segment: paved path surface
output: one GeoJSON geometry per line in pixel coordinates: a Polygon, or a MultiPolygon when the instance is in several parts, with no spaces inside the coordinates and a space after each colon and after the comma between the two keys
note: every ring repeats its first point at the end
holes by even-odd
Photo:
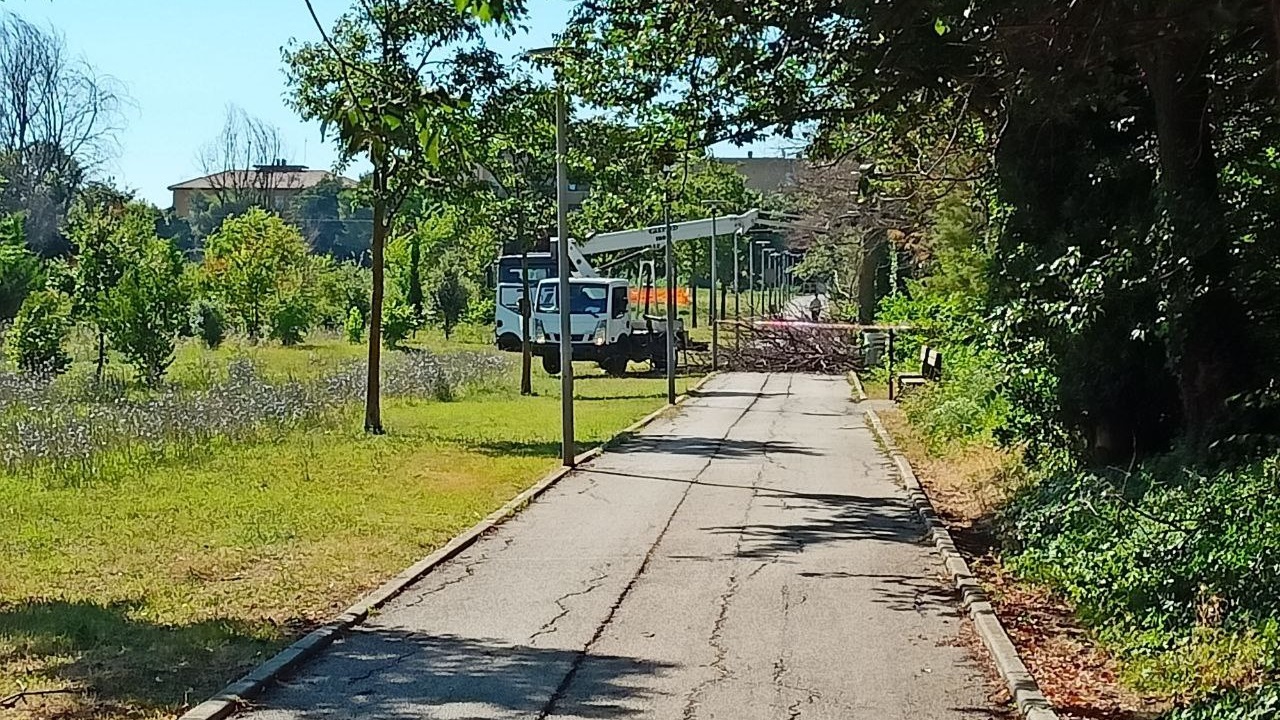
{"type": "Polygon", "coordinates": [[[263,698],[254,718],[588,718],[926,720],[992,717],[982,672],[957,641],[963,620],[934,555],[841,378],[789,375],[734,374],[718,377],[676,414],[570,476],[519,515],[416,586],[263,698]]]}

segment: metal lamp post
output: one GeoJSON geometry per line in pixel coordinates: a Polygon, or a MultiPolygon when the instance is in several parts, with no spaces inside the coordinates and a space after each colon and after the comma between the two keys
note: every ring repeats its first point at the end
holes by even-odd
{"type": "Polygon", "coordinates": [[[733,249],[734,271],[734,312],[735,320],[740,319],[740,251],[739,242],[743,233],[742,229],[740,228],[734,232],[733,249]]]}
{"type": "Polygon", "coordinates": [[[674,405],[676,398],[676,380],[675,376],[676,354],[676,303],[675,298],[676,278],[670,209],[671,203],[670,178],[674,168],[666,165],[663,169],[664,194],[665,255],[666,271],[666,359],[667,391],[668,403],[674,405]]]}
{"type": "MultiPolygon", "coordinates": [[[[759,240],[754,243],[760,246],[760,260],[761,288],[760,309],[762,313],[767,312],[766,299],[768,284],[768,278],[766,266],[766,257],[767,249],[770,243],[764,240],[759,240]]],[[[755,294],[753,289],[752,294],[754,300],[755,294]]]]}
{"type": "Polygon", "coordinates": [[[572,467],[576,462],[573,397],[574,393],[574,382],[572,360],[572,328],[570,306],[570,262],[568,248],[569,229],[567,219],[568,209],[567,142],[567,102],[558,59],[564,48],[549,47],[529,51],[525,56],[536,59],[548,59],[555,63],[554,74],[556,98],[555,118],[556,124],[556,168],[558,293],[560,336],[559,340],[562,407],[562,464],[572,467]]]}
{"type": "Polygon", "coordinates": [[[712,208],[712,230],[710,252],[710,303],[709,320],[712,330],[712,371],[718,369],[719,345],[719,317],[716,299],[718,276],[717,249],[718,239],[717,229],[718,207],[728,204],[723,201],[708,200],[701,203],[712,208]]]}

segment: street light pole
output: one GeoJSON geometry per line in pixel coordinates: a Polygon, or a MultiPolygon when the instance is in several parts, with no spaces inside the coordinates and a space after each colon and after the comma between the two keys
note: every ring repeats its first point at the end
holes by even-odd
{"type": "Polygon", "coordinates": [[[743,231],[740,228],[734,232],[733,247],[734,275],[734,311],[735,321],[740,319],[740,246],[739,242],[743,231]]]}
{"type": "Polygon", "coordinates": [[[756,314],[756,307],[754,289],[754,242],[748,240],[747,251],[749,264],[748,275],[748,288],[750,313],[753,318],[756,314]]]}
{"type": "Polygon", "coordinates": [[[560,360],[562,407],[562,461],[565,466],[573,466],[576,461],[573,400],[574,392],[574,382],[572,360],[572,328],[570,306],[570,262],[568,249],[569,233],[567,217],[568,211],[567,142],[566,132],[567,116],[565,91],[558,67],[555,74],[556,84],[556,138],[557,254],[560,333],[560,360]]]}
{"type": "Polygon", "coordinates": [[[719,327],[717,320],[717,242],[718,239],[716,223],[718,212],[713,209],[710,261],[711,266],[710,281],[710,304],[709,319],[712,330],[712,371],[718,370],[719,342],[719,327]]]}
{"type": "Polygon", "coordinates": [[[667,391],[668,403],[674,405],[676,400],[676,380],[675,376],[676,354],[676,303],[675,299],[676,279],[670,209],[671,202],[670,191],[670,168],[664,168],[664,221],[666,238],[665,244],[666,282],[666,359],[667,391]]]}
{"type": "Polygon", "coordinates": [[[760,255],[761,259],[760,268],[761,275],[760,306],[761,314],[767,314],[767,297],[768,279],[766,261],[766,254],[769,241],[761,240],[755,242],[760,248],[760,255]]]}
{"type": "Polygon", "coordinates": [[[712,370],[718,369],[719,349],[719,326],[717,321],[723,319],[717,305],[718,277],[717,247],[718,243],[717,221],[720,207],[728,205],[727,201],[706,200],[701,203],[712,209],[712,229],[710,253],[710,309],[709,318],[712,329],[712,370]]]}

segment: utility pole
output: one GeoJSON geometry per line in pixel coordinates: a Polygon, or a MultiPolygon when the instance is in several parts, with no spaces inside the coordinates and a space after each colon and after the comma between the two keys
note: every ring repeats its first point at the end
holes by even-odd
{"type": "Polygon", "coordinates": [[[529,51],[524,56],[536,60],[549,60],[554,66],[555,100],[556,148],[557,252],[558,281],[557,285],[560,327],[559,340],[562,418],[562,464],[572,467],[576,462],[576,450],[573,407],[574,383],[572,360],[572,330],[570,306],[570,275],[568,212],[567,141],[567,101],[561,70],[561,55],[566,49],[554,46],[529,51]]]}
{"type": "Polygon", "coordinates": [[[557,250],[560,334],[562,414],[562,461],[565,466],[573,466],[576,461],[576,450],[573,407],[574,383],[572,360],[572,330],[570,306],[570,261],[568,249],[569,233],[567,216],[568,212],[567,141],[566,135],[567,113],[564,85],[557,65],[556,74],[556,142],[557,220],[558,246],[557,250]]]}
{"type": "Polygon", "coordinates": [[[666,280],[666,357],[667,365],[666,369],[668,392],[668,403],[674,405],[676,400],[676,301],[675,297],[676,281],[671,217],[670,212],[671,208],[670,179],[672,168],[668,166],[663,168],[664,184],[664,209],[666,280]]]}

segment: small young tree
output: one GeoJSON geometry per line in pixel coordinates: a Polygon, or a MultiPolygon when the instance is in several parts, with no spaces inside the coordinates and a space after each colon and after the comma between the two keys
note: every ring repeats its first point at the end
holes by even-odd
{"type": "Polygon", "coordinates": [[[19,213],[0,218],[0,319],[11,319],[15,316],[28,295],[44,285],[45,279],[39,258],[27,248],[23,228],[23,218],[19,213]]]}
{"type": "Polygon", "coordinates": [[[138,260],[127,269],[107,299],[102,309],[105,328],[112,347],[120,351],[133,366],[138,380],[149,387],[159,383],[172,361],[176,337],[186,322],[191,293],[183,279],[184,264],[181,253],[170,241],[154,237],[145,242],[138,260]]]}
{"type": "Polygon", "coordinates": [[[377,435],[383,432],[380,407],[380,361],[384,282],[384,247],[396,215],[411,190],[429,179],[437,181],[464,177],[474,169],[466,160],[471,124],[465,96],[491,83],[493,55],[483,50],[477,18],[501,16],[508,9],[483,1],[467,2],[475,16],[464,13],[453,0],[361,0],[328,31],[319,20],[310,0],[305,1],[323,41],[294,46],[286,52],[286,67],[295,105],[305,120],[318,120],[335,130],[344,159],[366,156],[373,168],[369,195],[373,216],[370,259],[372,274],[366,390],[365,429],[377,435]]]}
{"type": "Polygon", "coordinates": [[[74,286],[71,309],[74,317],[93,326],[97,335],[96,377],[101,379],[107,360],[106,306],[110,304],[112,293],[127,269],[139,261],[143,245],[155,232],[155,217],[151,208],[137,203],[121,205],[110,202],[88,201],[79,203],[72,212],[67,231],[76,256],[74,267],[74,286]]]}
{"type": "Polygon", "coordinates": [[[399,349],[404,341],[419,327],[419,321],[414,312],[412,307],[405,302],[397,300],[393,300],[387,303],[386,310],[382,317],[381,328],[381,339],[387,349],[399,349]]]}
{"type": "Polygon", "coordinates": [[[446,261],[442,263],[431,284],[431,299],[436,318],[448,339],[465,314],[471,298],[471,289],[456,263],[446,261]]]}
{"type": "Polygon", "coordinates": [[[224,311],[212,300],[205,299],[198,303],[195,309],[196,316],[195,321],[197,334],[209,349],[215,349],[219,347],[225,338],[226,330],[226,323],[224,311]]]}
{"type": "Polygon", "coordinates": [[[211,290],[229,314],[251,339],[259,339],[265,326],[271,319],[271,311],[284,304],[295,280],[302,275],[308,259],[306,242],[297,229],[288,225],[279,217],[259,208],[254,208],[239,216],[228,218],[219,230],[206,240],[204,265],[211,290]]]}
{"type": "Polygon", "coordinates": [[[70,311],[66,297],[56,292],[44,290],[31,293],[22,305],[6,338],[5,353],[10,362],[24,372],[54,375],[64,372],[71,363],[71,358],[64,347],[71,327],[70,311]]]}

